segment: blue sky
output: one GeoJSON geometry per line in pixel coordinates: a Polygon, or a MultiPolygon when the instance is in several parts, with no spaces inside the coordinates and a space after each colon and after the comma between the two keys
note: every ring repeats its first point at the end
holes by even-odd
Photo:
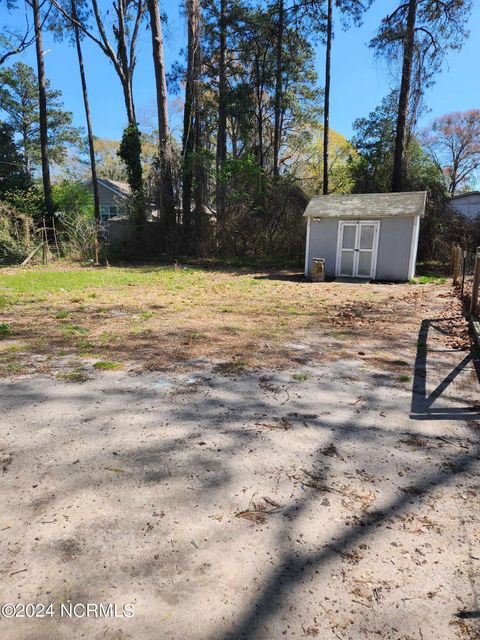
{"type": "MultiPolygon", "coordinates": [[[[348,137],[352,135],[352,124],[355,118],[369,114],[388,92],[392,81],[392,73],[384,62],[376,61],[368,44],[381,19],[397,3],[377,0],[366,15],[362,27],[343,31],[337,21],[332,57],[331,127],[348,137]]],[[[428,90],[426,99],[430,112],[423,117],[422,126],[435,117],[450,112],[480,107],[480,75],[477,69],[480,58],[480,3],[475,2],[470,24],[471,35],[461,51],[450,53],[442,74],[438,76],[435,86],[428,90]]],[[[92,115],[95,135],[99,137],[119,139],[126,120],[123,100],[119,81],[110,63],[94,43],[84,41],[85,64],[87,71],[92,115]]],[[[84,126],[84,114],[75,51],[66,43],[55,42],[47,33],[44,40],[46,72],[54,88],[62,90],[65,107],[73,112],[75,124],[84,126]]],[[[150,33],[144,30],[138,42],[138,58],[134,84],[137,118],[154,121],[153,114],[155,90],[150,45],[150,33]]],[[[180,2],[169,0],[162,3],[162,9],[167,12],[169,21],[165,34],[166,60],[168,67],[177,59],[186,37],[184,20],[179,11],[180,2]]],[[[171,96],[172,126],[179,129],[181,104],[179,97],[171,96]]],[[[319,45],[317,53],[317,66],[320,85],[323,77],[323,48],[319,45]]],[[[35,67],[34,52],[32,48],[18,58],[35,67]]],[[[9,16],[2,3],[0,18],[1,23],[13,24],[15,16],[9,16]]]]}

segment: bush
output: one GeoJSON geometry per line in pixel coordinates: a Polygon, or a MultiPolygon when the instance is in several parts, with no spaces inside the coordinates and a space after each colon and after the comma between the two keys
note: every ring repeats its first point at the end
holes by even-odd
{"type": "Polygon", "coordinates": [[[252,158],[226,162],[223,178],[226,196],[224,220],[218,220],[221,251],[231,255],[244,257],[249,256],[287,256],[291,258],[301,257],[305,234],[303,214],[307,203],[307,199],[296,180],[290,176],[269,177],[261,170],[252,158]]]}
{"type": "Polygon", "coordinates": [[[27,255],[31,245],[31,219],[27,216],[20,213],[10,204],[6,202],[0,202],[0,264],[16,263],[22,261],[27,255]]]}
{"type": "Polygon", "coordinates": [[[35,223],[41,225],[45,212],[43,193],[40,189],[34,186],[24,190],[19,189],[6,192],[4,196],[4,201],[9,204],[18,212],[34,222],[35,223]]]}
{"type": "Polygon", "coordinates": [[[52,186],[52,192],[55,209],[57,212],[62,214],[62,219],[66,218],[72,223],[81,218],[86,219],[93,220],[94,216],[94,212],[93,195],[85,185],[77,181],[64,180],[52,186]]]}

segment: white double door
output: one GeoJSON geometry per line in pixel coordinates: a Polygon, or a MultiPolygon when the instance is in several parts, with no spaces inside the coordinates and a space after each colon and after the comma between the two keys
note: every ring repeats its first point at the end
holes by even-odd
{"type": "Polygon", "coordinates": [[[336,276],[375,278],[376,265],[379,231],[379,221],[340,221],[338,238],[336,276]]]}

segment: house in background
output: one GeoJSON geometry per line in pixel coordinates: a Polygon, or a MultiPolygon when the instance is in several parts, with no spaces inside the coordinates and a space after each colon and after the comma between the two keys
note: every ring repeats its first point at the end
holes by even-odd
{"type": "Polygon", "coordinates": [[[420,220],[425,215],[426,192],[357,194],[316,196],[311,199],[303,216],[307,218],[307,233],[305,263],[305,276],[310,278],[314,258],[325,259],[325,272],[327,277],[345,277],[392,281],[405,281],[414,277],[419,234],[420,220]]]}
{"type": "Polygon", "coordinates": [[[450,201],[450,205],[453,210],[471,220],[475,220],[480,217],[480,191],[471,191],[452,197],[450,201]]]}
{"type": "MultiPolygon", "coordinates": [[[[102,221],[107,221],[113,218],[126,215],[128,208],[128,198],[130,191],[128,183],[102,178],[98,178],[99,201],[100,211],[100,217],[102,221]]],[[[93,187],[91,179],[84,183],[89,190],[93,195],[93,187]]]]}

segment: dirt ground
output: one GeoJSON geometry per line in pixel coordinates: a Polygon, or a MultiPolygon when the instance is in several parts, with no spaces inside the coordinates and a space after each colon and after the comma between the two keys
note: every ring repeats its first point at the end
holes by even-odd
{"type": "MultiPolygon", "coordinates": [[[[47,354],[35,348],[53,327],[31,320],[32,308],[23,300],[23,315],[10,306],[6,311],[15,333],[2,343],[10,358],[9,345],[30,345],[18,354],[21,369],[6,371],[0,385],[0,603],[52,603],[52,617],[0,619],[1,640],[154,640],[278,640],[284,638],[432,640],[480,638],[480,545],[479,512],[480,422],[478,353],[472,350],[459,307],[448,286],[308,284],[280,278],[281,293],[296,310],[280,328],[273,309],[267,321],[271,335],[253,321],[260,305],[271,304],[280,289],[264,289],[257,299],[237,290],[236,324],[241,325],[241,308],[245,309],[245,326],[232,341],[215,340],[215,329],[204,323],[203,338],[182,344],[180,333],[201,320],[190,307],[182,329],[169,339],[150,333],[148,358],[142,353],[147,341],[100,352],[94,337],[106,329],[88,324],[92,354],[69,342],[47,354]],[[116,603],[118,616],[61,617],[61,603],[116,603]],[[124,367],[103,372],[93,365],[109,354],[124,367]],[[133,607],[134,617],[123,616],[125,603],[133,607]],[[318,307],[328,309],[319,322],[318,307]],[[66,379],[65,371],[80,374],[66,379]]],[[[148,306],[145,300],[132,299],[130,304],[148,306]]]]}

